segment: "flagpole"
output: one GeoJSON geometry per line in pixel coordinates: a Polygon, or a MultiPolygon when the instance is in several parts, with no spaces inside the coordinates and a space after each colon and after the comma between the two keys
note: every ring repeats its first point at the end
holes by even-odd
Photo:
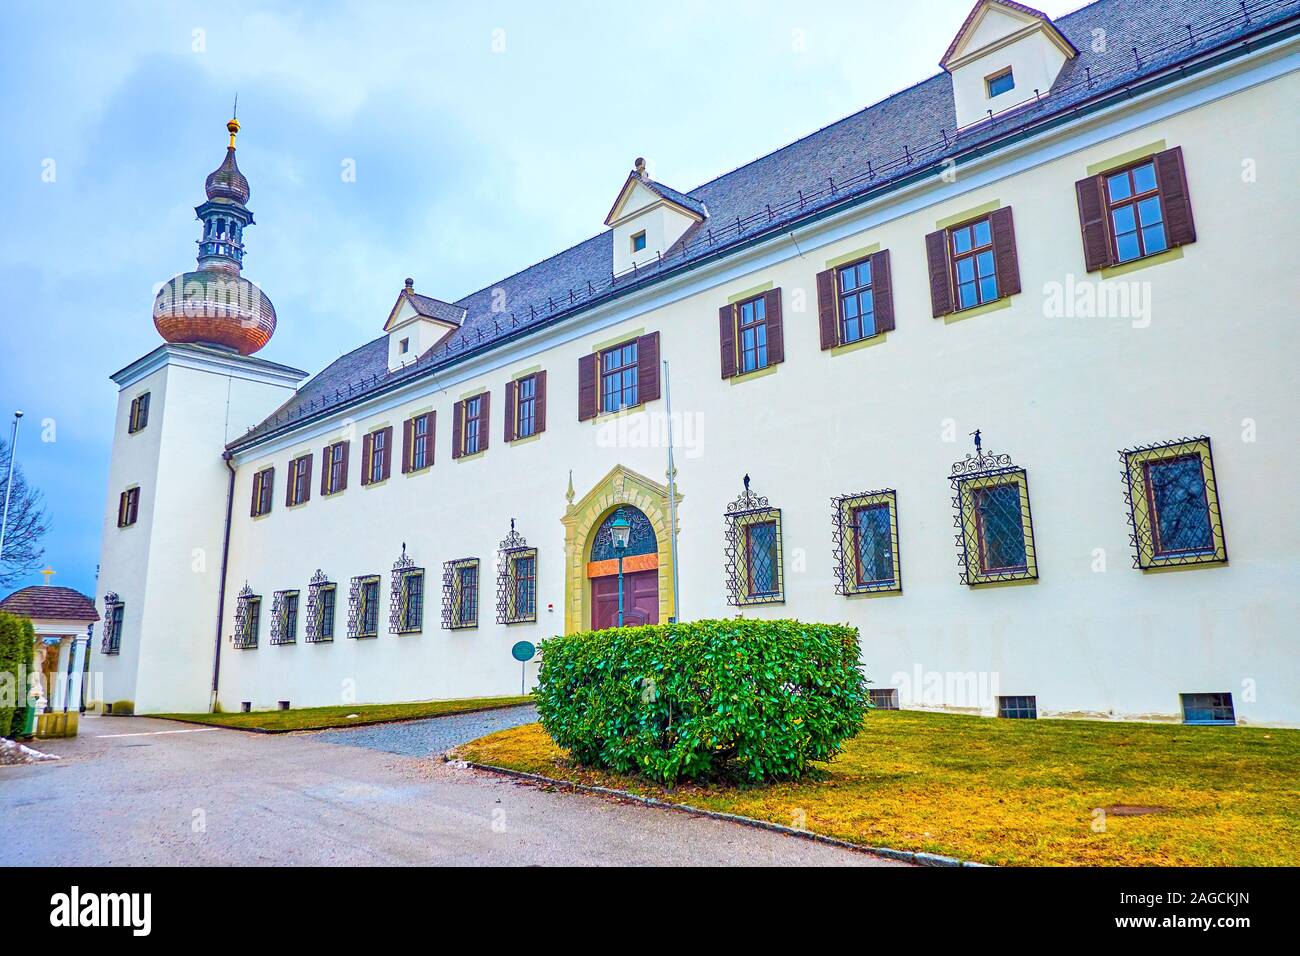
{"type": "Polygon", "coordinates": [[[675,438],[672,414],[669,363],[665,358],[663,362],[664,378],[664,385],[669,436],[667,460],[668,464],[667,470],[670,518],[670,550],[672,561],[673,621],[682,621],[679,585],[677,534],[676,493],[674,451],[675,438]]]}
{"type": "Polygon", "coordinates": [[[7,520],[10,508],[10,502],[12,491],[14,467],[16,456],[16,441],[19,423],[23,415],[23,411],[15,411],[11,435],[10,454],[3,512],[3,517],[0,517],[0,561],[3,561],[3,550],[7,527],[7,520]]]}

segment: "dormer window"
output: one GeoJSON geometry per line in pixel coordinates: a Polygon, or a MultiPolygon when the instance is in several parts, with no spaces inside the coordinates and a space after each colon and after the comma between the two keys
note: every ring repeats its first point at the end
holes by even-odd
{"type": "Polygon", "coordinates": [[[604,222],[612,231],[612,273],[618,276],[657,261],[668,255],[676,243],[695,226],[707,219],[708,211],[703,201],[653,180],[649,177],[644,159],[637,159],[604,222]]]}
{"type": "Polygon", "coordinates": [[[400,350],[401,354],[405,354],[409,353],[410,347],[410,342],[409,338],[402,338],[400,341],[400,350]]]}
{"type": "Polygon", "coordinates": [[[631,236],[631,250],[634,255],[646,249],[647,243],[646,232],[642,230],[631,236]]]}
{"type": "Polygon", "coordinates": [[[989,98],[991,99],[1014,89],[1015,85],[1012,68],[1009,67],[986,78],[986,84],[989,98]]]}

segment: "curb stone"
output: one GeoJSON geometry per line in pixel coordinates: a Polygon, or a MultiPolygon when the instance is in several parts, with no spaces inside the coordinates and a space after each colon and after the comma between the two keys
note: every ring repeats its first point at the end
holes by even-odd
{"type": "Polygon", "coordinates": [[[444,755],[445,761],[481,771],[571,791],[628,800],[647,806],[671,810],[770,831],[857,852],[928,867],[954,867],[987,868],[991,865],[938,854],[864,845],[750,817],[696,807],[688,804],[675,803],[603,786],[580,784],[522,771],[462,760],[454,756],[453,750],[444,755]]]}
{"type": "Polygon", "coordinates": [[[295,734],[308,734],[377,727],[393,724],[398,724],[506,710],[534,705],[530,702],[494,705],[486,707],[450,711],[420,716],[400,717],[382,720],[323,727],[305,728],[268,728],[251,726],[243,727],[203,721],[189,720],[177,717],[152,715],[137,715],[144,717],[220,729],[250,733],[272,735],[295,734]]]}

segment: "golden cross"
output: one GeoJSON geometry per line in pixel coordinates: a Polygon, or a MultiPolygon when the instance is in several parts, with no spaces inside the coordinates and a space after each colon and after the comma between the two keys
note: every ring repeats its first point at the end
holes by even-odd
{"type": "Polygon", "coordinates": [[[57,573],[52,568],[48,567],[39,572],[45,577],[44,583],[47,587],[50,582],[50,578],[57,573]]]}

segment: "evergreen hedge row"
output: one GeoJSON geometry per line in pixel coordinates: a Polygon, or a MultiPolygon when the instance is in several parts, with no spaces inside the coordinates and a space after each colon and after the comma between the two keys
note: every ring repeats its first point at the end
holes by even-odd
{"type": "Polygon", "coordinates": [[[22,731],[26,716],[27,702],[26,698],[27,684],[33,666],[35,633],[31,620],[0,611],[0,736],[14,738],[22,731]]]}
{"type": "Polygon", "coordinates": [[[858,631],[848,626],[798,622],[735,619],[610,629],[555,637],[544,642],[536,698],[541,723],[550,736],[578,762],[622,773],[639,773],[664,784],[723,775],[754,781],[795,779],[805,774],[814,762],[829,761],[860,728],[868,708],[867,682],[860,666],[858,631]]]}

